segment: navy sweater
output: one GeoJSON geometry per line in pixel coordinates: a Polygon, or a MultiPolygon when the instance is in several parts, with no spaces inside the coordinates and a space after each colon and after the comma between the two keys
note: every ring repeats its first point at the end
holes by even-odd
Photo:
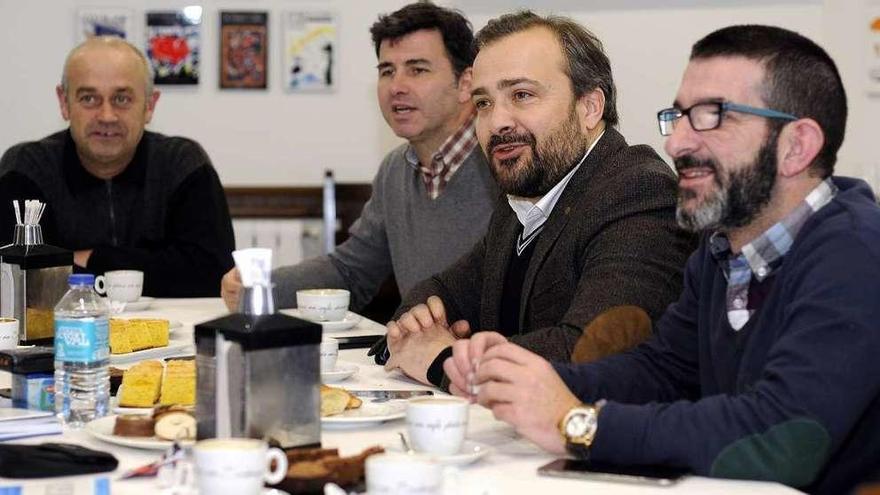
{"type": "Polygon", "coordinates": [[[557,370],[574,393],[587,403],[606,398],[591,454],[594,459],[626,464],[659,464],[687,467],[699,475],[776,481],[817,493],[841,493],[880,471],[880,211],[868,186],[860,180],[835,177],[839,191],[835,199],[807,220],[778,270],[765,302],[742,330],[734,333],[727,321],[725,302],[726,280],[705,239],[687,263],[684,292],[657,323],[655,336],[631,351],[586,365],[557,365],[557,370]]]}

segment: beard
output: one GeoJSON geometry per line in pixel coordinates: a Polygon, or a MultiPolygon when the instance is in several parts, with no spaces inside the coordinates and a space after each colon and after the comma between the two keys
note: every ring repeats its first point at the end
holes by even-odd
{"type": "Polygon", "coordinates": [[[704,167],[712,170],[715,188],[706,194],[702,201],[691,210],[685,209],[684,202],[698,197],[698,193],[692,189],[679,188],[676,220],[681,227],[691,231],[718,230],[724,231],[745,226],[752,222],[763,210],[770,201],[775,183],[778,163],[776,154],[778,133],[773,131],[765,141],[750,166],[723,174],[716,161],[710,160],[699,161],[690,156],[684,156],[675,160],[675,166],[678,171],[694,167],[704,167]]]}
{"type": "Polygon", "coordinates": [[[529,131],[517,134],[491,135],[485,152],[491,157],[494,148],[499,145],[518,144],[526,145],[531,149],[530,157],[524,154],[514,158],[502,160],[491,160],[491,171],[496,182],[504,193],[515,196],[533,198],[545,195],[570,171],[586,151],[587,143],[580,131],[573,104],[567,119],[556,129],[549,134],[544,142],[539,145],[535,136],[529,131]]]}

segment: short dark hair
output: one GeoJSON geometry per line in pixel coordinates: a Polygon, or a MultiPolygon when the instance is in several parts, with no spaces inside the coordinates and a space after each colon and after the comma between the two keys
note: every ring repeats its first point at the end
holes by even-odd
{"type": "Polygon", "coordinates": [[[514,13],[506,14],[492,20],[476,34],[476,43],[478,51],[488,45],[510,35],[537,27],[547,28],[557,36],[568,65],[562,68],[571,81],[575,98],[579,98],[585,94],[597,88],[603,91],[605,98],[605,104],[603,115],[606,124],[612,126],[617,125],[619,119],[616,107],[616,90],[613,80],[610,62],[599,39],[588,30],[570,18],[558,16],[550,16],[542,17],[528,10],[524,10],[514,13]]]}
{"type": "MultiPolygon", "coordinates": [[[[765,71],[762,99],[769,108],[804,118],[814,119],[823,130],[825,141],[812,166],[823,178],[833,173],[838,151],[844,138],[847,115],[846,95],[839,72],[833,60],[820,46],[798,33],[778,27],[757,25],[736,25],[717,30],[697,42],[692,48],[690,60],[717,57],[743,57],[762,63],[765,71]]],[[[788,122],[772,120],[770,125],[781,128],[788,122]]]]}
{"type": "Polygon", "coordinates": [[[459,11],[437,6],[427,1],[421,1],[404,6],[391,14],[381,15],[370,29],[377,57],[379,53],[381,42],[385,40],[395,41],[411,33],[421,30],[437,30],[442,36],[446,53],[452,65],[456,79],[460,76],[464,70],[472,66],[475,55],[474,38],[471,24],[459,11]]]}

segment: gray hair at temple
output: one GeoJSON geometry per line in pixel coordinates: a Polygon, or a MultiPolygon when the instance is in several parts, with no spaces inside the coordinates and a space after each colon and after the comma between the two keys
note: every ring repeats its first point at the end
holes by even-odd
{"type": "Polygon", "coordinates": [[[585,94],[598,88],[604,93],[605,103],[603,118],[607,125],[616,126],[619,120],[616,104],[616,90],[613,80],[610,62],[599,39],[587,29],[570,18],[559,16],[540,16],[528,10],[524,10],[511,14],[506,14],[491,20],[476,34],[475,39],[478,51],[484,47],[507,36],[536,27],[545,27],[557,36],[568,65],[562,69],[570,79],[575,98],[579,98],[585,94]]]}
{"type": "Polygon", "coordinates": [[[81,50],[87,46],[95,44],[101,44],[115,48],[126,48],[132,51],[136,55],[143,66],[145,74],[145,94],[148,96],[152,94],[154,85],[153,78],[153,73],[151,65],[143,53],[137,47],[125,40],[116,36],[105,36],[94,36],[87,39],[78,45],[69,52],[66,58],[62,69],[61,86],[66,97],[69,87],[69,83],[67,75],[67,69],[71,58],[81,50]]]}

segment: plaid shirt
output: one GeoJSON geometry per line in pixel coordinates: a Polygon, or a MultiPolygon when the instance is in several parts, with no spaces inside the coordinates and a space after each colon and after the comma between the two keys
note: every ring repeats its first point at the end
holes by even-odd
{"type": "Polygon", "coordinates": [[[478,144],[474,126],[475,114],[472,114],[468,119],[459,129],[444,142],[433,156],[430,165],[421,165],[414,150],[410,145],[405,154],[405,158],[410,165],[420,171],[428,196],[432,199],[438,198],[453,175],[464,162],[478,144]]]}
{"type": "Polygon", "coordinates": [[[791,213],[743,247],[740,254],[734,255],[731,251],[728,238],[723,233],[715,232],[710,238],[710,249],[713,256],[721,265],[728,283],[726,298],[728,320],[732,328],[737,331],[743,328],[757,309],[758,304],[749,304],[749,289],[753,277],[758,284],[764,282],[781,264],[799,231],[808,218],[831,201],[837,192],[836,187],[829,177],[808,194],[804,201],[794,209],[791,213]]]}

